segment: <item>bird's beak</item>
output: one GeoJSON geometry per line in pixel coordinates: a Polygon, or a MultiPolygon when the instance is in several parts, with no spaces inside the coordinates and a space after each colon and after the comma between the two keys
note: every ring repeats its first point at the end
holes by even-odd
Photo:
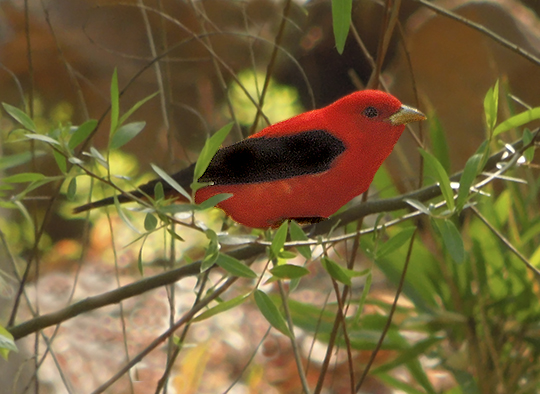
{"type": "Polygon", "coordinates": [[[400,109],[396,112],[387,118],[386,121],[390,122],[393,126],[402,125],[412,122],[419,121],[427,119],[425,115],[421,112],[411,107],[404,105],[402,105],[400,109]]]}

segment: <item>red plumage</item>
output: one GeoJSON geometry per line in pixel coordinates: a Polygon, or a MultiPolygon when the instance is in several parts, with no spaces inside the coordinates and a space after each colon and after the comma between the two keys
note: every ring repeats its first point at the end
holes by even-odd
{"type": "MultiPolygon", "coordinates": [[[[348,95],[324,108],[307,112],[265,128],[247,139],[222,150],[218,153],[201,179],[214,184],[200,189],[195,193],[195,201],[199,203],[219,193],[233,193],[232,197],[218,204],[233,220],[250,227],[263,228],[279,225],[283,220],[294,218],[315,221],[328,217],[353,198],[367,190],[377,170],[393,149],[408,122],[425,119],[424,115],[418,111],[403,105],[392,95],[380,91],[366,90],[348,95]]],[[[176,179],[190,179],[187,169],[172,176],[176,179]]],[[[79,211],[93,208],[99,202],[78,208],[79,211]]],[[[153,187],[147,187],[146,193],[152,193],[153,187]]]]}

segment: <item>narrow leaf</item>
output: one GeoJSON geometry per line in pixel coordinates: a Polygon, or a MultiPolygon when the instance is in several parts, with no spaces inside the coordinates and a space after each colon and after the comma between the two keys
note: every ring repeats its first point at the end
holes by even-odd
{"type": "Polygon", "coordinates": [[[59,152],[55,150],[53,150],[53,156],[61,172],[65,174],[67,171],[67,162],[66,157],[59,152]]]}
{"type": "Polygon", "coordinates": [[[351,277],[347,273],[344,268],[327,257],[323,257],[321,261],[324,268],[330,275],[334,279],[339,282],[351,286],[351,277]]]}
{"type": "Polygon", "coordinates": [[[192,198],[191,195],[170,176],[163,170],[157,166],[153,164],[151,164],[152,169],[164,180],[177,191],[181,194],[188,199],[188,201],[192,202],[192,198]]]}
{"type": "Polygon", "coordinates": [[[450,183],[449,177],[447,173],[439,161],[431,154],[423,149],[419,148],[420,152],[424,158],[426,164],[430,166],[434,170],[436,178],[442,193],[446,201],[449,210],[453,211],[455,206],[454,199],[454,195],[450,183]]]}
{"type": "Polygon", "coordinates": [[[257,274],[247,266],[237,259],[225,254],[220,253],[215,263],[222,268],[234,276],[248,278],[253,279],[257,277],[257,274]]]}
{"type": "Polygon", "coordinates": [[[118,214],[122,221],[137,234],[141,234],[141,233],[133,224],[122,209],[118,200],[118,199],[117,195],[114,195],[114,204],[118,214]]]}
{"type": "Polygon", "coordinates": [[[28,130],[36,132],[36,128],[35,124],[31,118],[24,112],[18,108],[10,105],[6,103],[2,103],[3,106],[7,113],[12,117],[19,123],[28,130]]]}
{"type": "Polygon", "coordinates": [[[283,247],[287,237],[288,225],[288,221],[284,221],[275,233],[272,241],[271,248],[270,248],[272,252],[274,257],[277,257],[279,253],[283,247]]]}
{"type": "Polygon", "coordinates": [[[46,178],[44,174],[38,173],[19,173],[21,174],[16,174],[2,179],[3,182],[10,183],[22,183],[29,182],[40,181],[46,178]]]}
{"type": "Polygon", "coordinates": [[[157,201],[162,200],[165,198],[163,185],[162,182],[157,182],[155,186],[154,187],[154,199],[157,201]]]}
{"type": "Polygon", "coordinates": [[[311,272],[304,267],[296,265],[290,264],[285,264],[274,267],[269,271],[276,277],[282,279],[293,279],[302,277],[309,274],[311,272]]]}
{"type": "MultiPolygon", "coordinates": [[[[289,230],[290,236],[292,241],[304,241],[309,240],[305,233],[299,225],[292,219],[289,226],[289,230]]],[[[296,246],[297,251],[306,259],[310,259],[312,255],[311,254],[311,247],[307,246],[296,246]]]]}
{"type": "Polygon", "coordinates": [[[201,266],[201,273],[204,272],[213,266],[217,259],[219,255],[220,246],[217,235],[214,231],[209,229],[205,231],[205,233],[210,242],[207,248],[206,247],[205,255],[202,261],[201,266]]]}
{"type": "Polygon", "coordinates": [[[97,120],[92,119],[85,122],[77,128],[70,138],[68,146],[72,151],[74,149],[88,137],[97,126],[97,120]]]}
{"type": "Polygon", "coordinates": [[[409,240],[412,236],[416,229],[415,227],[408,227],[392,237],[380,247],[377,250],[375,259],[380,259],[389,254],[397,250],[409,240]]]}
{"type": "Polygon", "coordinates": [[[25,136],[26,138],[36,140],[50,144],[59,146],[60,144],[58,141],[46,135],[38,134],[32,134],[28,133],[30,134],[25,134],[25,136]]]}
{"type": "Polygon", "coordinates": [[[219,242],[224,245],[229,245],[236,246],[250,244],[255,242],[258,238],[258,236],[249,234],[235,235],[226,234],[222,235],[218,235],[219,242]]]}
{"type": "Polygon", "coordinates": [[[167,232],[176,240],[182,242],[184,242],[184,239],[180,236],[174,231],[170,228],[167,228],[167,232]]]}
{"type": "Polygon", "coordinates": [[[68,186],[66,196],[69,201],[74,201],[75,199],[77,188],[77,182],[75,177],[73,177],[69,183],[68,186]]]}
{"type": "Polygon", "coordinates": [[[194,171],[194,175],[192,187],[194,193],[200,186],[198,180],[204,173],[208,167],[212,158],[219,149],[221,145],[229,133],[234,123],[230,123],[219,130],[206,141],[204,146],[196,163],[194,171]]]}
{"type": "Polygon", "coordinates": [[[495,125],[497,121],[498,104],[499,90],[499,81],[497,80],[494,86],[489,89],[484,99],[484,110],[487,128],[490,135],[495,128],[495,125]]]}
{"type": "Polygon", "coordinates": [[[540,107],[537,107],[513,116],[501,123],[494,129],[493,136],[497,136],[497,135],[524,125],[532,121],[540,119],[540,107]]]}
{"type": "Polygon", "coordinates": [[[108,169],[108,164],[104,157],[101,154],[96,148],[92,147],[90,147],[90,156],[94,158],[98,163],[106,169],[108,169]]]}
{"type": "Polygon", "coordinates": [[[289,329],[283,316],[277,307],[270,298],[267,294],[260,290],[255,290],[254,295],[255,301],[258,307],[262,314],[271,325],[279,331],[285,335],[291,338],[292,335],[289,329]]]}
{"type": "Polygon", "coordinates": [[[119,123],[119,124],[123,124],[133,113],[145,103],[157,95],[160,92],[156,92],[139,101],[135,104],[120,118],[119,123]]]}
{"type": "Polygon", "coordinates": [[[457,198],[456,203],[456,208],[459,213],[462,209],[467,201],[469,195],[470,189],[474,182],[481,169],[481,165],[483,160],[483,155],[479,154],[475,154],[469,158],[465,166],[465,168],[460,179],[460,184],[457,198]]]}
{"type": "Polygon", "coordinates": [[[0,354],[3,358],[7,360],[10,351],[18,352],[18,349],[13,339],[13,337],[10,332],[6,330],[3,326],[0,326],[0,354]]]}
{"type": "Polygon", "coordinates": [[[428,117],[430,125],[429,130],[430,134],[430,138],[434,155],[439,161],[445,170],[449,173],[451,164],[449,150],[446,135],[440,122],[437,116],[434,113],[429,115],[428,117]]]}
{"type": "Polygon", "coordinates": [[[143,256],[143,251],[144,245],[148,237],[148,235],[146,234],[142,236],[143,238],[143,242],[142,240],[141,246],[139,250],[138,256],[138,260],[137,264],[139,272],[141,276],[144,276],[143,256]]]}
{"type": "MultiPolygon", "coordinates": [[[[532,140],[533,136],[532,132],[527,128],[525,128],[523,132],[523,134],[522,138],[524,146],[528,145],[532,140]]],[[[531,162],[534,158],[535,148],[534,146],[529,147],[531,148],[526,149],[523,155],[524,155],[527,161],[527,162],[531,162]]]]}
{"type": "Polygon", "coordinates": [[[421,202],[419,200],[413,199],[404,199],[405,202],[410,205],[414,208],[426,215],[430,216],[432,214],[431,213],[427,207],[421,202]]]}
{"type": "MultiPolygon", "coordinates": [[[[4,170],[19,166],[28,162],[32,159],[32,152],[27,151],[25,152],[19,153],[11,155],[7,155],[0,158],[0,170],[4,170]]],[[[35,153],[35,157],[39,157],[45,155],[45,151],[38,151],[35,153]]]]}
{"type": "Polygon", "coordinates": [[[200,314],[191,321],[195,322],[201,321],[211,317],[229,310],[240,305],[246,301],[251,293],[247,293],[249,294],[240,295],[230,300],[224,301],[200,314]]]}
{"type": "Polygon", "coordinates": [[[348,35],[351,22],[352,4],[352,0],[332,0],[332,7],[333,29],[334,36],[337,50],[340,55],[343,53],[344,48],[348,35]]]}
{"type": "Polygon", "coordinates": [[[144,129],[146,122],[143,121],[139,122],[133,122],[122,126],[113,134],[109,145],[110,149],[117,149],[121,147],[130,141],[140,133],[144,129]]]}
{"type": "Polygon", "coordinates": [[[433,221],[436,225],[441,235],[445,247],[454,261],[457,263],[462,263],[465,259],[465,253],[464,244],[460,233],[457,228],[451,220],[447,219],[435,219],[433,221]]]}
{"type": "Polygon", "coordinates": [[[111,116],[110,137],[114,134],[118,126],[119,114],[119,95],[118,82],[117,69],[115,68],[112,76],[111,83],[111,116]]]}
{"type": "Polygon", "coordinates": [[[145,218],[144,225],[145,230],[149,231],[153,231],[156,227],[158,222],[156,217],[151,213],[147,213],[145,218]]]}
{"type": "Polygon", "coordinates": [[[232,197],[234,195],[230,193],[220,193],[209,198],[198,205],[198,209],[200,210],[204,210],[215,206],[221,202],[226,200],[232,197]]]}

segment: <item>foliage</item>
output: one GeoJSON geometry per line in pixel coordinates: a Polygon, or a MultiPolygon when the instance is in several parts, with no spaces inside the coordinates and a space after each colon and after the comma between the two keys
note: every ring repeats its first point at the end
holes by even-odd
{"type": "MultiPolygon", "coordinates": [[[[318,227],[302,227],[293,221],[268,231],[246,229],[223,218],[213,206],[231,195],[217,195],[197,206],[190,195],[157,165],[151,165],[157,175],[189,200],[189,204],[171,205],[159,182],[152,197],[137,200],[140,208],[129,211],[115,198],[115,211],[106,218],[116,272],[119,279],[119,249],[136,248],[129,267],[138,266],[138,281],[65,306],[46,322],[38,316],[23,322],[4,321],[0,331],[0,352],[4,358],[17,349],[13,340],[44,329],[106,305],[122,302],[168,284],[169,300],[174,300],[174,283],[183,281],[189,276],[198,277],[190,292],[196,294],[193,304],[178,313],[170,301],[170,322],[160,341],[153,342],[141,352],[141,358],[169,337],[169,361],[172,366],[179,354],[194,358],[195,369],[183,360],[180,368],[196,380],[188,384],[196,390],[208,365],[209,341],[194,349],[187,349],[187,335],[192,326],[254,308],[267,324],[291,343],[297,374],[307,392],[320,392],[325,376],[321,369],[315,390],[306,371],[300,336],[325,346],[325,367],[338,347],[346,356],[352,393],[368,374],[387,386],[408,393],[535,393],[539,386],[540,343],[538,339],[540,311],[538,288],[540,229],[538,183],[531,165],[538,131],[523,130],[520,144],[489,168],[485,168],[508,131],[515,131],[540,117],[540,107],[527,110],[499,121],[500,91],[498,81],[486,94],[483,104],[486,126],[485,141],[469,159],[460,174],[450,175],[451,159],[443,128],[433,112],[430,147],[418,148],[429,175],[423,177],[424,189],[436,190],[430,198],[406,198],[399,194],[397,187],[388,187],[391,178],[383,166],[373,182],[384,200],[405,200],[409,209],[398,207],[369,221],[356,216],[346,225],[336,220],[330,231],[318,233],[318,227]],[[434,370],[446,374],[456,382],[449,388],[437,388],[430,375],[434,370]],[[116,216],[129,230],[120,247],[115,242],[116,216]],[[380,273],[392,288],[381,293],[374,291],[380,273]],[[167,267],[164,273],[155,271],[152,262],[166,260],[167,267]],[[317,284],[325,283],[326,300],[321,301],[317,284]],[[309,289],[318,303],[301,297],[309,289]],[[406,371],[406,380],[395,371],[406,371]]],[[[37,215],[27,204],[30,196],[45,185],[55,184],[58,195],[62,194],[65,213],[75,204],[92,197],[93,190],[80,187],[80,178],[89,178],[108,194],[119,195],[137,186],[114,171],[114,163],[122,148],[144,130],[145,122],[125,122],[157,94],[143,98],[123,113],[116,69],[110,85],[110,124],[107,149],[99,150],[89,144],[102,121],[88,120],[78,125],[62,123],[43,132],[27,111],[3,103],[21,138],[16,143],[32,146],[30,153],[16,153],[0,158],[0,168],[11,173],[1,179],[0,207],[16,212],[31,240],[25,250],[31,256],[21,270],[11,250],[23,255],[17,240],[0,234],[20,284],[26,278],[32,262],[48,251],[45,230],[46,215],[37,215]],[[55,175],[17,169],[39,156],[51,157],[58,167],[55,175]]],[[[193,192],[202,185],[196,182],[235,124],[231,123],[220,128],[207,141],[195,166],[193,192]]],[[[350,26],[351,1],[332,0],[336,48],[342,53],[350,26]]],[[[103,212],[86,217],[97,227],[103,212]]],[[[129,357],[129,366],[135,365],[137,358],[129,357]]],[[[162,374],[166,379],[172,371],[165,369],[162,374]]]]}

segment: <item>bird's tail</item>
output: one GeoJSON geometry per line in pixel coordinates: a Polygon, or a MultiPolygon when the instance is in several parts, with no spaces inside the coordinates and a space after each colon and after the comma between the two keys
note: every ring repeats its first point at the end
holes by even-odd
{"type": "MultiPolygon", "coordinates": [[[[153,196],[155,186],[158,182],[162,183],[164,190],[165,197],[178,197],[179,202],[187,200],[181,195],[170,185],[165,181],[161,179],[155,179],[138,187],[138,189],[125,194],[121,194],[117,196],[118,202],[123,203],[131,202],[136,198],[144,198],[147,196],[153,196]]],[[[190,194],[191,194],[191,185],[193,178],[195,164],[192,164],[171,176],[174,180],[190,194]]],[[[108,197],[103,199],[76,207],[73,211],[74,214],[84,212],[89,210],[114,204],[114,197],[108,197]]]]}

